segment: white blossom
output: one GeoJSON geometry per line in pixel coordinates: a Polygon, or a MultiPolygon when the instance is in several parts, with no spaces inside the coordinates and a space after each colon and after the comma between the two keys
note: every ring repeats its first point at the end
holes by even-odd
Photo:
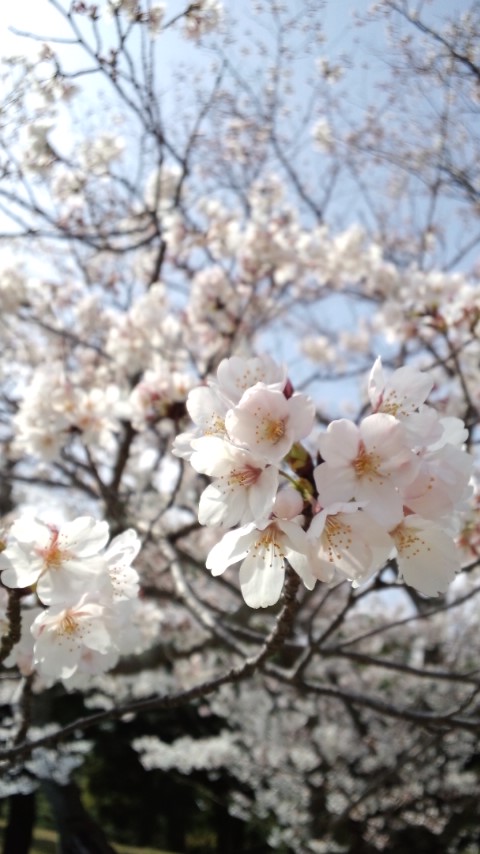
{"type": "Polygon", "coordinates": [[[401,576],[406,583],[427,596],[434,596],[445,592],[460,568],[460,554],[452,538],[439,525],[415,515],[408,515],[390,534],[397,550],[397,560],[401,576]]]}
{"type": "Polygon", "coordinates": [[[288,400],[281,391],[273,389],[262,383],[258,383],[246,390],[237,405],[228,411],[225,418],[225,424],[229,439],[243,446],[271,463],[278,463],[288,452],[293,444],[309,434],[313,426],[314,414],[313,402],[302,393],[294,393],[288,400]]]}
{"type": "Polygon", "coordinates": [[[31,628],[35,640],[34,649],[34,664],[40,674],[57,679],[69,679],[79,669],[85,668],[90,672],[102,672],[112,667],[118,658],[117,647],[109,625],[107,609],[102,605],[88,600],[87,593],[78,602],[67,608],[57,605],[50,607],[37,616],[31,628]]]}
{"type": "Polygon", "coordinates": [[[193,452],[190,461],[193,468],[214,478],[214,482],[205,488],[200,499],[199,510],[199,520],[201,524],[233,526],[239,523],[244,524],[252,521],[261,522],[269,517],[277,493],[279,478],[278,469],[247,451],[215,436],[207,436],[192,441],[193,452]]]}
{"type": "Polygon", "coordinates": [[[9,531],[11,541],[0,557],[0,568],[3,567],[2,582],[9,587],[25,588],[36,585],[37,594],[43,603],[62,600],[74,591],[82,590],[95,583],[104,568],[104,563],[100,553],[108,541],[109,531],[107,522],[98,522],[91,517],[78,517],[75,521],[65,523],[59,528],[28,518],[16,520],[9,531]]]}
{"type": "Polygon", "coordinates": [[[267,607],[276,603],[280,596],[283,586],[285,574],[285,561],[289,562],[302,579],[307,588],[312,589],[316,581],[308,564],[309,544],[305,533],[301,527],[303,517],[296,517],[287,520],[275,517],[270,521],[258,526],[252,523],[226,533],[221,540],[209,553],[206,564],[214,576],[222,574],[227,567],[241,561],[240,572],[240,585],[243,597],[250,607],[267,607]]]}

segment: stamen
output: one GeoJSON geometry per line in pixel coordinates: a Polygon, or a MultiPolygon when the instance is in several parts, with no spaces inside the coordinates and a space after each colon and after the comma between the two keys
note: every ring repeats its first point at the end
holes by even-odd
{"type": "Polygon", "coordinates": [[[379,468],[382,459],[376,453],[368,453],[363,443],[361,441],[357,456],[353,463],[353,467],[358,477],[365,477],[370,480],[374,479],[382,478],[379,468]]]}
{"type": "Polygon", "coordinates": [[[274,420],[272,419],[265,419],[264,424],[264,438],[273,444],[277,444],[283,437],[286,431],[285,420],[281,419],[274,420]]]}
{"type": "Polygon", "coordinates": [[[68,611],[67,611],[59,626],[57,630],[59,634],[65,634],[70,635],[76,633],[78,628],[78,624],[72,614],[68,611]]]}
{"type": "Polygon", "coordinates": [[[243,487],[247,488],[255,484],[258,480],[261,474],[261,469],[260,469],[248,464],[240,469],[232,470],[229,477],[229,484],[232,485],[236,484],[243,487]]]}
{"type": "Polygon", "coordinates": [[[322,539],[325,547],[328,553],[328,560],[332,563],[342,558],[342,551],[350,549],[352,544],[352,527],[340,519],[335,515],[331,515],[326,518],[322,539]]]}
{"type": "Polygon", "coordinates": [[[57,569],[61,566],[63,561],[68,554],[66,550],[61,549],[58,542],[59,532],[57,528],[52,528],[52,535],[49,544],[44,548],[36,548],[35,550],[37,555],[43,558],[43,572],[46,572],[52,569],[57,569]]]}
{"type": "Polygon", "coordinates": [[[392,538],[399,553],[406,558],[411,558],[416,556],[421,553],[422,547],[427,548],[427,551],[430,551],[430,547],[426,546],[426,542],[420,535],[418,529],[408,527],[402,522],[394,529],[389,533],[392,538]]]}

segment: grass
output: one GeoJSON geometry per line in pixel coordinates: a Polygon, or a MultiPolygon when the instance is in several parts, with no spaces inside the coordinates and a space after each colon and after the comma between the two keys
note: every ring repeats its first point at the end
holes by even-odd
{"type": "MultiPolygon", "coordinates": [[[[34,845],[30,854],[56,854],[57,848],[56,849],[57,835],[55,832],[48,830],[39,828],[34,830],[34,845]]],[[[143,848],[118,844],[114,842],[111,842],[118,854],[175,854],[175,852],[168,852],[163,850],[150,848],[143,848]]],[[[5,821],[0,821],[0,827],[5,827],[5,821]]]]}

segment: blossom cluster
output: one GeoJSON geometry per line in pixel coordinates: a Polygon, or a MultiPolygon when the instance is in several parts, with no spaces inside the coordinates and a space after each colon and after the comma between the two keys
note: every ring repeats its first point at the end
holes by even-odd
{"type": "Polygon", "coordinates": [[[460,554],[455,544],[456,518],[470,492],[471,458],[462,450],[468,434],[461,419],[442,416],[425,402],[433,386],[430,377],[407,365],[385,376],[380,358],[373,364],[368,387],[371,410],[358,424],[344,418],[333,421],[318,439],[311,455],[301,442],[311,435],[315,421],[315,403],[306,395],[294,391],[285,370],[268,357],[245,359],[233,357],[220,362],[216,381],[190,391],[186,407],[197,429],[176,437],[173,453],[190,461],[195,470],[214,479],[201,495],[198,513],[200,524],[231,528],[209,552],[205,566],[216,576],[228,567],[240,562],[240,584],[244,600],[252,607],[265,607],[278,602],[284,582],[287,561],[310,590],[318,580],[331,582],[346,578],[357,587],[394,558],[403,581],[427,596],[444,592],[460,567],[460,554]]]}
{"type": "Polygon", "coordinates": [[[109,524],[86,515],[58,527],[28,518],[19,518],[11,527],[7,546],[0,556],[1,581],[5,587],[20,589],[28,599],[30,593],[35,593],[37,602],[32,607],[23,610],[21,640],[14,648],[6,664],[16,663],[25,674],[35,669],[47,684],[59,679],[68,681],[79,674],[102,673],[114,666],[121,650],[123,629],[129,618],[131,606],[138,594],[138,574],[131,565],[140,550],[140,540],[132,528],[113,539],[108,546],[109,524]]]}

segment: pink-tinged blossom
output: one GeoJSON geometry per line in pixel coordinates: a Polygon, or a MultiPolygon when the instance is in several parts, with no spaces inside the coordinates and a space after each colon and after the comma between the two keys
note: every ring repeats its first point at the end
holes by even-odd
{"type": "Polygon", "coordinates": [[[420,465],[419,471],[413,482],[406,487],[403,493],[403,503],[411,511],[429,519],[439,519],[443,516],[450,516],[471,494],[471,488],[469,483],[472,472],[472,458],[463,451],[452,445],[445,445],[438,450],[431,452],[427,451],[419,455],[420,465]]]}
{"type": "Polygon", "coordinates": [[[297,516],[290,519],[273,518],[259,527],[253,523],[243,526],[236,530],[227,532],[219,543],[212,548],[207,558],[206,566],[214,576],[222,574],[227,567],[241,561],[240,572],[240,586],[245,602],[252,608],[267,607],[276,603],[281,595],[285,576],[285,561],[289,562],[308,589],[313,589],[316,581],[309,564],[309,543],[305,532],[301,527],[303,516],[297,516]]]}
{"type": "Polygon", "coordinates": [[[340,572],[356,586],[384,566],[393,548],[392,541],[384,529],[354,502],[336,503],[322,509],[314,515],[307,536],[311,540],[315,561],[312,566],[313,572],[322,580],[333,576],[335,570],[340,572]]]}
{"type": "Polygon", "coordinates": [[[130,395],[128,405],[128,412],[135,430],[142,431],[162,418],[169,417],[174,412],[176,405],[183,403],[192,384],[192,380],[187,374],[173,370],[170,366],[159,359],[154,370],[147,370],[139,383],[135,386],[130,395]]]}
{"type": "Polygon", "coordinates": [[[401,420],[417,410],[425,401],[433,387],[433,383],[429,375],[421,372],[408,365],[402,367],[396,370],[386,379],[380,356],[375,362],[369,377],[368,392],[373,412],[380,412],[392,415],[401,420]]]}
{"type": "Polygon", "coordinates": [[[268,355],[246,359],[236,356],[222,360],[217,371],[217,379],[220,391],[234,404],[238,403],[245,392],[258,383],[262,383],[276,390],[283,391],[287,381],[287,374],[285,366],[280,366],[268,355]]]}
{"type": "Polygon", "coordinates": [[[277,468],[254,456],[249,452],[217,437],[208,436],[192,441],[194,450],[190,462],[195,470],[215,478],[214,482],[205,489],[200,498],[198,519],[201,525],[224,525],[230,527],[240,523],[244,524],[254,521],[258,523],[267,520],[271,512],[278,488],[279,472],[277,468]]]}
{"type": "Polygon", "coordinates": [[[442,420],[436,410],[429,406],[423,404],[417,412],[411,413],[408,418],[403,421],[406,433],[408,445],[417,453],[426,448],[440,447],[448,441],[445,437],[446,429],[442,424],[442,420]]]}
{"type": "Polygon", "coordinates": [[[274,506],[274,514],[277,518],[289,520],[295,519],[301,515],[303,510],[304,502],[302,497],[298,490],[288,485],[281,488],[276,496],[274,506]]]}
{"type": "Polygon", "coordinates": [[[199,523],[242,527],[226,533],[208,555],[206,566],[217,576],[229,566],[240,562],[240,585],[245,601],[252,607],[266,607],[278,601],[283,588],[287,560],[311,590],[317,579],[329,582],[340,575],[357,585],[382,568],[395,552],[406,581],[426,593],[443,589],[455,572],[450,560],[454,545],[443,529],[441,538],[448,560],[438,562],[438,572],[428,575],[426,554],[433,549],[432,538],[438,530],[431,520],[452,515],[469,494],[470,462],[458,446],[466,439],[463,421],[442,418],[424,402],[432,386],[429,379],[408,366],[397,371],[386,381],[378,359],[370,376],[370,398],[376,411],[358,425],[344,418],[331,423],[318,442],[322,461],[314,470],[316,497],[311,496],[314,514],[307,534],[304,529],[303,503],[311,492],[301,480],[297,490],[286,487],[279,490],[279,466],[288,459],[295,473],[294,462],[288,455],[294,445],[310,433],[314,420],[314,403],[304,395],[287,392],[285,372],[268,359],[242,359],[235,357],[222,361],[217,373],[218,384],[200,388],[189,396],[188,409],[198,428],[197,433],[181,436],[174,452],[189,459],[196,470],[215,479],[200,496],[199,523]]]}
{"type": "Polygon", "coordinates": [[[390,535],[395,545],[397,553],[396,559],[401,576],[405,583],[429,597],[444,593],[460,568],[460,553],[453,540],[442,527],[429,520],[423,519],[416,515],[409,515],[400,524],[390,531],[390,535]]]}
{"type": "Polygon", "coordinates": [[[47,677],[59,679],[69,679],[82,665],[82,659],[85,655],[89,665],[89,672],[101,673],[112,666],[112,652],[116,653],[116,645],[108,628],[108,611],[104,606],[95,602],[87,601],[88,593],[72,607],[64,608],[58,605],[52,606],[41,613],[32,624],[31,631],[35,640],[34,649],[34,665],[40,674],[47,677]]]}
{"type": "Polygon", "coordinates": [[[314,403],[306,396],[297,392],[287,400],[281,391],[270,388],[263,383],[258,383],[245,392],[237,405],[226,414],[225,424],[228,435],[232,442],[246,447],[254,454],[271,463],[279,463],[288,452],[294,443],[307,436],[312,429],[315,415],[314,403]]]}
{"type": "Polygon", "coordinates": [[[430,519],[438,519],[443,516],[449,516],[471,495],[470,479],[472,472],[472,458],[461,449],[461,445],[467,440],[468,433],[462,420],[455,418],[441,418],[434,409],[424,406],[406,421],[407,434],[418,461],[418,471],[413,481],[403,489],[403,503],[410,511],[430,519]]]}
{"type": "Polygon", "coordinates": [[[406,435],[403,425],[393,416],[381,413],[366,417],[359,426],[345,419],[332,422],[319,440],[320,452],[325,462],[318,469],[316,475],[318,489],[328,496],[326,502],[355,500],[368,503],[369,511],[381,524],[390,524],[401,519],[403,514],[403,503],[400,490],[412,482],[417,472],[419,464],[415,455],[406,445],[406,435]]]}
{"type": "Polygon", "coordinates": [[[31,519],[20,519],[14,522],[10,531],[8,548],[0,555],[0,568],[3,568],[2,581],[7,587],[24,588],[36,585],[36,593],[44,604],[69,599],[77,592],[86,590],[104,570],[105,564],[100,553],[108,541],[109,531],[108,522],[99,522],[91,517],[83,516],[64,524],[59,528],[31,519]]]}
{"type": "Polygon", "coordinates": [[[428,406],[423,406],[418,413],[414,413],[405,423],[409,444],[417,454],[426,452],[431,453],[449,445],[460,449],[468,439],[468,431],[461,419],[453,417],[440,417],[436,410],[428,406]]]}

